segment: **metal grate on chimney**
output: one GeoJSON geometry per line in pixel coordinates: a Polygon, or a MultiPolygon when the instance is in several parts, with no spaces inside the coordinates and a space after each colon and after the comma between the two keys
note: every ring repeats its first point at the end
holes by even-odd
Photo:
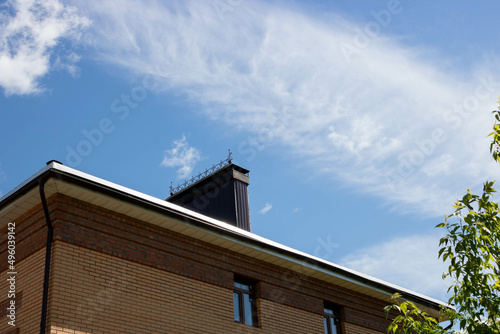
{"type": "Polygon", "coordinates": [[[219,163],[215,164],[211,167],[206,169],[206,170],[186,181],[174,187],[173,186],[172,181],[170,187],[170,194],[171,196],[189,187],[197,182],[214,173],[224,168],[232,163],[232,152],[228,149],[228,156],[225,160],[221,160],[219,163]]]}

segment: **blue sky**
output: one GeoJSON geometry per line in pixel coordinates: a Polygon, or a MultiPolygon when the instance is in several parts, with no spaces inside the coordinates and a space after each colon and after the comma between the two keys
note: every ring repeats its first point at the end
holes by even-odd
{"type": "Polygon", "coordinates": [[[500,92],[498,31],[495,27],[500,6],[497,2],[443,1],[436,2],[398,1],[280,1],[266,2],[243,0],[177,1],[7,1],[0,4],[0,193],[4,195],[45,165],[46,160],[56,159],[69,166],[159,198],[167,198],[171,181],[176,185],[226,157],[230,148],[236,163],[250,170],[250,200],[252,232],[289,246],[445,301],[447,285],[440,280],[443,267],[436,255],[440,232],[434,228],[468,187],[476,191],[486,179],[497,179],[498,171],[488,153],[488,134],[493,121],[489,112],[495,108],[500,92]]]}

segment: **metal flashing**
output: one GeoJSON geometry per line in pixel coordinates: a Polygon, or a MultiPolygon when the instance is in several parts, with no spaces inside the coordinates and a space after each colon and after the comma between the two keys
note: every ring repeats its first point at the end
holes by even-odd
{"type": "Polygon", "coordinates": [[[262,237],[234,226],[203,215],[169,202],[102,179],[63,165],[52,160],[50,163],[0,199],[0,228],[4,223],[3,214],[19,204],[23,196],[29,196],[32,192],[33,188],[38,187],[38,177],[43,176],[54,180],[49,185],[52,192],[59,192],[66,185],[66,191],[72,190],[76,194],[80,194],[79,189],[106,197],[115,202],[125,202],[133,204],[134,208],[141,208],[153,218],[148,222],[161,226],[167,226],[162,220],[169,219],[169,224],[175,224],[176,231],[184,231],[194,237],[193,230],[198,231],[197,235],[230,249],[254,253],[260,259],[264,259],[278,265],[294,268],[298,265],[303,269],[305,273],[326,281],[338,280],[344,282],[346,286],[352,286],[354,290],[372,291],[373,295],[382,296],[387,300],[396,292],[400,293],[403,297],[418,303],[435,316],[439,316],[439,310],[443,307],[452,307],[443,302],[413,291],[322,259],[262,237]]]}

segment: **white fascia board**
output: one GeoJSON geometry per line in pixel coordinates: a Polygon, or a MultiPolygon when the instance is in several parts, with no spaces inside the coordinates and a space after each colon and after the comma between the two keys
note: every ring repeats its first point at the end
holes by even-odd
{"type": "Polygon", "coordinates": [[[224,222],[203,215],[180,206],[108,181],[53,161],[0,199],[0,202],[4,199],[10,196],[27,184],[52,169],[116,191],[146,202],[186,215],[237,235],[245,237],[264,245],[260,247],[250,242],[246,242],[228,235],[220,234],[210,230],[213,234],[231,241],[241,243],[248,247],[276,256],[303,266],[353,283],[379,292],[387,295],[391,295],[388,291],[400,292],[408,295],[413,296],[444,307],[451,307],[444,302],[362,273],[325,260],[300,251],[265,238],[224,222]],[[292,256],[292,254],[332,268],[332,271],[318,265],[313,265],[307,261],[297,259],[292,256]],[[361,281],[372,282],[377,285],[388,289],[384,290],[361,281]],[[264,246],[268,246],[284,252],[275,251],[264,246]],[[361,279],[356,281],[355,276],[361,279]],[[342,274],[337,271],[347,273],[342,274]]]}
{"type": "Polygon", "coordinates": [[[38,178],[49,170],[53,168],[52,165],[54,164],[52,161],[51,163],[40,170],[27,179],[12,190],[0,198],[0,203],[4,200],[11,196],[22,189],[23,187],[32,182],[36,179],[38,178]]]}

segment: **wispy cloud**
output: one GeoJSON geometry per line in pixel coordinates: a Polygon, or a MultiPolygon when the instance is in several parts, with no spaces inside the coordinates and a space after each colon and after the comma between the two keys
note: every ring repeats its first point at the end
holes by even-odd
{"type": "Polygon", "coordinates": [[[397,238],[384,243],[362,249],[341,259],[340,264],[353,269],[390,282],[433,297],[444,301],[448,300],[447,289],[449,285],[441,279],[442,275],[447,269],[447,265],[437,258],[438,251],[439,237],[435,235],[415,235],[406,237],[397,238]]]}
{"type": "Polygon", "coordinates": [[[237,149],[242,159],[252,160],[264,148],[270,145],[281,145],[288,154],[307,159],[318,172],[344,182],[354,189],[381,197],[393,207],[426,215],[441,215],[467,186],[471,187],[495,175],[496,167],[489,157],[486,138],[491,122],[489,118],[500,84],[492,74],[500,67],[497,58],[484,59],[485,66],[470,73],[442,69],[444,54],[434,58],[421,48],[409,48],[381,33],[349,60],[340,46],[353,43],[361,26],[330,14],[328,23],[286,8],[255,1],[242,2],[221,14],[210,2],[196,1],[149,2],[139,6],[136,1],[125,0],[118,2],[79,2],[96,23],[94,32],[101,59],[124,67],[139,74],[152,73],[161,83],[159,89],[180,92],[201,105],[206,115],[248,133],[252,139],[241,142],[237,149]]]}
{"type": "Polygon", "coordinates": [[[200,151],[194,147],[190,146],[187,141],[184,135],[180,139],[176,140],[172,144],[172,148],[164,152],[164,157],[161,163],[161,166],[168,167],[179,167],[177,170],[177,178],[182,179],[189,177],[192,173],[194,166],[202,159],[200,151]]]}
{"type": "Polygon", "coordinates": [[[6,95],[17,94],[32,94],[42,91],[38,81],[51,70],[51,58],[55,57],[56,67],[67,69],[72,75],[77,72],[76,62],[79,57],[72,52],[67,55],[54,55],[54,49],[61,43],[63,38],[74,41],[79,39],[82,31],[91,24],[88,19],[78,14],[75,7],[67,6],[56,0],[13,0],[6,3],[0,7],[0,84],[6,95]]]}
{"type": "Polygon", "coordinates": [[[264,215],[265,214],[269,212],[272,208],[272,204],[268,203],[266,203],[264,207],[259,211],[259,213],[264,215]]]}

